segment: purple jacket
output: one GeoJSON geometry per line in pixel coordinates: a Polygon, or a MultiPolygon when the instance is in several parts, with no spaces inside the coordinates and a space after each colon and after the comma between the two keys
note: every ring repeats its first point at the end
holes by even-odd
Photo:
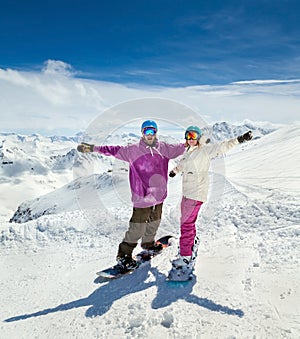
{"type": "Polygon", "coordinates": [[[184,144],[168,144],[164,142],[156,142],[155,146],[149,147],[142,138],[139,143],[126,146],[95,146],[94,151],[105,155],[112,156],[129,163],[129,177],[132,196],[133,207],[142,208],[153,206],[162,203],[165,199],[167,195],[168,165],[170,159],[173,159],[184,153],[185,149],[184,144]]]}

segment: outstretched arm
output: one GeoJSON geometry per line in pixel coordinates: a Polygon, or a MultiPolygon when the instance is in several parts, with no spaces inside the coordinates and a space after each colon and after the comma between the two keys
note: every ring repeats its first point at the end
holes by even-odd
{"type": "Polygon", "coordinates": [[[91,144],[85,143],[81,143],[81,144],[77,146],[77,150],[80,152],[84,153],[95,152],[103,154],[107,156],[113,156],[121,160],[128,161],[129,161],[129,150],[128,146],[98,146],[91,144]]]}
{"type": "Polygon", "coordinates": [[[234,146],[244,142],[252,139],[252,131],[248,131],[242,135],[232,139],[224,141],[218,144],[207,146],[207,151],[211,158],[219,155],[224,154],[230,150],[234,146]]]}

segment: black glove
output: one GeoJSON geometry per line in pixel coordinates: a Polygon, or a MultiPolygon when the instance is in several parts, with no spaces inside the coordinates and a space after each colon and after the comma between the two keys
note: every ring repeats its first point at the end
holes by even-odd
{"type": "Polygon", "coordinates": [[[204,143],[209,144],[211,140],[209,139],[211,138],[207,138],[206,142],[204,143]]]}
{"type": "Polygon", "coordinates": [[[94,148],[94,145],[86,143],[81,143],[81,144],[77,146],[77,150],[80,152],[84,153],[93,152],[94,148]]]}
{"type": "Polygon", "coordinates": [[[252,133],[252,131],[249,131],[247,132],[242,135],[237,137],[237,139],[239,143],[243,143],[243,142],[251,140],[253,136],[252,133]]]}
{"type": "Polygon", "coordinates": [[[176,174],[172,169],[169,173],[169,177],[175,177],[176,175],[176,174]]]}

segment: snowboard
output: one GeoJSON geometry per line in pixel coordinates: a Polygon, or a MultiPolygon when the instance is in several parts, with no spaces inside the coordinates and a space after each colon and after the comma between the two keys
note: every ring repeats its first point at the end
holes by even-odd
{"type": "Polygon", "coordinates": [[[169,272],[168,277],[168,281],[173,282],[183,282],[187,281],[192,280],[194,276],[193,272],[196,261],[197,254],[200,243],[200,239],[196,235],[194,242],[192,253],[192,257],[190,262],[189,264],[185,266],[179,267],[172,266],[172,268],[169,272]]]}
{"type": "MultiPolygon", "coordinates": [[[[142,251],[136,254],[134,258],[137,262],[137,266],[131,269],[127,270],[125,270],[117,264],[113,266],[106,269],[100,271],[96,273],[100,279],[101,278],[108,280],[111,279],[115,279],[119,278],[124,275],[132,273],[136,270],[144,263],[149,261],[154,257],[160,254],[163,251],[155,252],[154,252],[146,250],[142,250],[142,251]]],[[[168,235],[156,240],[156,244],[161,244],[163,248],[162,250],[169,246],[170,244],[170,240],[173,236],[168,235]]]]}

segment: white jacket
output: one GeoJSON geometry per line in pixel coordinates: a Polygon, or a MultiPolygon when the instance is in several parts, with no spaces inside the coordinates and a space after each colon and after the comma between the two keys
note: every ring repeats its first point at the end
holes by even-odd
{"type": "Polygon", "coordinates": [[[210,165],[210,161],[212,158],[225,153],[240,142],[235,138],[213,145],[202,145],[190,147],[184,154],[178,165],[172,170],[176,173],[182,172],[182,195],[187,198],[199,201],[205,202],[207,198],[209,186],[209,175],[208,173],[210,165]]]}

